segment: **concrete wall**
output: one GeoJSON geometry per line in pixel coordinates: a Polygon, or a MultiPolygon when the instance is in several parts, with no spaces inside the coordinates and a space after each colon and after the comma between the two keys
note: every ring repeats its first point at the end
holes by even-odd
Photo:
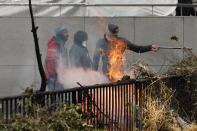
{"type": "MultiPolygon", "coordinates": [[[[62,17],[58,18],[44,17],[36,17],[36,25],[39,26],[38,34],[43,63],[45,58],[46,50],[46,42],[54,33],[54,29],[61,25],[66,26],[69,31],[69,40],[67,46],[69,50],[73,42],[73,35],[78,30],[83,30],[87,31],[89,35],[88,46],[91,58],[92,58],[95,47],[96,41],[103,36],[105,29],[105,24],[111,22],[119,25],[120,29],[120,35],[130,40],[136,44],[144,45],[151,44],[157,44],[161,46],[169,46],[173,47],[182,46],[192,47],[194,52],[197,54],[197,46],[196,44],[197,40],[196,36],[197,26],[197,17],[135,17],[127,18],[129,17],[113,18],[66,18],[62,17]],[[170,40],[171,35],[175,35],[179,38],[178,42],[170,40]]],[[[24,88],[34,83],[38,88],[40,84],[40,78],[37,66],[35,55],[33,37],[31,31],[31,22],[29,17],[14,16],[16,17],[0,17],[0,38],[1,42],[0,49],[0,97],[18,94],[20,94],[24,88]]],[[[131,51],[126,51],[126,63],[132,63],[139,61],[149,66],[154,72],[159,73],[166,71],[170,65],[184,58],[184,52],[181,50],[159,50],[157,53],[151,52],[140,54],[135,53],[131,51]]]]}

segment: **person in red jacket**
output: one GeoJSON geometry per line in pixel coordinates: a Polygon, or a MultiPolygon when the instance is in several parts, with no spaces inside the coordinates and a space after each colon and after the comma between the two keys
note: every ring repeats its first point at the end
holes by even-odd
{"type": "Polygon", "coordinates": [[[58,81],[57,76],[57,69],[58,63],[60,60],[61,57],[63,59],[61,59],[64,64],[64,65],[68,66],[68,57],[67,50],[64,45],[68,39],[68,30],[64,27],[60,26],[62,27],[58,27],[55,31],[55,36],[54,36],[48,40],[47,45],[47,49],[45,65],[45,72],[47,79],[48,84],[48,88],[50,91],[55,90],[63,90],[64,88],[62,84],[58,81]]]}

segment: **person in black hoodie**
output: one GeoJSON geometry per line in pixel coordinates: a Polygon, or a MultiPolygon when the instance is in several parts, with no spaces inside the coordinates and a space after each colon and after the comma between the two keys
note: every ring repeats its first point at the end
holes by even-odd
{"type": "Polygon", "coordinates": [[[87,47],[88,34],[84,31],[77,31],[74,35],[74,43],[71,48],[69,52],[69,55],[71,67],[74,67],[78,68],[80,67],[84,69],[84,70],[91,69],[92,69],[92,61],[91,61],[87,47]]]}
{"type": "MultiPolygon", "coordinates": [[[[121,53],[123,54],[126,49],[129,50],[131,50],[138,53],[142,53],[150,51],[156,51],[158,50],[158,46],[157,45],[153,45],[141,46],[133,44],[133,43],[126,39],[118,36],[119,28],[117,25],[113,24],[108,24],[106,29],[106,33],[104,34],[104,38],[98,40],[97,44],[96,42],[96,47],[93,58],[93,68],[94,70],[98,70],[99,60],[100,62],[100,58],[102,55],[102,60],[103,64],[102,69],[103,72],[106,76],[109,72],[108,69],[110,65],[109,62],[109,50],[114,48],[109,46],[115,44],[109,44],[111,43],[119,41],[123,43],[123,48],[121,48],[121,53]],[[113,40],[115,39],[116,41],[113,40]]],[[[119,69],[123,71],[123,66],[122,69],[119,69]]],[[[118,65],[120,63],[117,63],[117,67],[118,65]]]]}

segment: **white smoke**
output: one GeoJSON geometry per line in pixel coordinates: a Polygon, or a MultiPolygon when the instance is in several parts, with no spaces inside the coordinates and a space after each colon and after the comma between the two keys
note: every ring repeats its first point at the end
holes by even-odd
{"type": "Polygon", "coordinates": [[[60,64],[59,62],[57,71],[58,75],[58,79],[64,86],[64,88],[69,88],[78,87],[77,82],[78,82],[82,85],[86,85],[84,86],[91,85],[100,84],[104,83],[108,83],[108,80],[106,76],[105,76],[101,73],[96,71],[90,70],[85,70],[81,68],[66,68],[61,62],[60,64]]]}

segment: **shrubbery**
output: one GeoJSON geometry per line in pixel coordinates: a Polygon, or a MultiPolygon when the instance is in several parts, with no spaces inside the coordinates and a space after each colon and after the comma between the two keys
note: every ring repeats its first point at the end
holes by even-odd
{"type": "Polygon", "coordinates": [[[88,125],[83,117],[81,107],[81,105],[78,105],[69,107],[65,104],[61,104],[58,108],[54,109],[57,111],[50,111],[46,108],[37,108],[34,115],[26,116],[17,115],[16,118],[9,120],[8,123],[6,123],[2,121],[0,123],[0,130],[19,131],[65,131],[81,130],[84,131],[93,130],[93,126],[92,125],[88,125]]]}

